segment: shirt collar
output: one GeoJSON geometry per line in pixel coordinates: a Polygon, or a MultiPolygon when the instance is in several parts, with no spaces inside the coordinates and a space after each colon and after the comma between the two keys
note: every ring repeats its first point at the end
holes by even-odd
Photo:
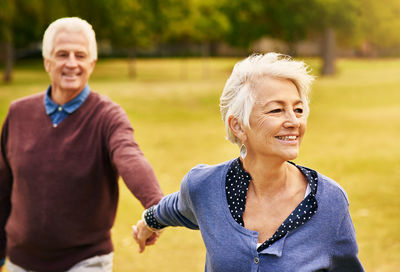
{"type": "Polygon", "coordinates": [[[83,103],[86,99],[90,93],[90,88],[87,84],[85,87],[75,98],[68,102],[63,105],[59,105],[52,101],[50,97],[51,91],[51,85],[47,88],[46,94],[44,100],[46,114],[49,115],[53,114],[57,109],[58,107],[62,106],[63,110],[67,113],[70,114],[77,110],[83,103]]]}
{"type": "MultiPolygon", "coordinates": [[[[306,167],[298,165],[290,161],[287,161],[291,164],[297,167],[302,173],[305,177],[310,187],[311,191],[311,193],[315,196],[317,191],[318,179],[318,175],[316,171],[306,167]]],[[[241,162],[239,158],[237,158],[233,163],[233,168],[237,167],[238,174],[240,174],[244,175],[246,179],[250,182],[251,178],[252,179],[250,174],[244,169],[241,162]]]]}

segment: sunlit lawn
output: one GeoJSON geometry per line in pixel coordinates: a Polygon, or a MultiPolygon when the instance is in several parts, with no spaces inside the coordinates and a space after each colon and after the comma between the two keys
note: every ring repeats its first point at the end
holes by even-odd
{"type": "MultiPolygon", "coordinates": [[[[397,138],[400,132],[400,60],[339,60],[338,65],[338,76],[324,78],[318,77],[313,89],[308,129],[298,163],[314,168],[338,181],[347,190],[360,249],[360,258],[367,271],[397,271],[400,266],[400,162],[400,142],[397,138]]],[[[227,142],[218,107],[220,93],[236,59],[166,59],[160,60],[147,59],[136,61],[137,78],[128,78],[128,66],[126,60],[100,60],[90,82],[91,88],[110,97],[126,110],[135,129],[135,136],[146,156],[153,166],[165,194],[170,193],[178,189],[182,177],[190,168],[199,163],[213,164],[227,160],[238,155],[237,147],[227,142]]],[[[148,248],[140,255],[131,237],[131,226],[139,219],[143,209],[127,190],[121,181],[121,194],[118,214],[113,233],[115,248],[115,272],[146,271],[204,271],[205,250],[199,232],[176,228],[166,230],[156,245],[148,248]]],[[[0,117],[3,121],[11,100],[36,92],[44,91],[49,81],[39,61],[19,63],[11,85],[0,84],[0,117]]],[[[307,59],[316,72],[320,64],[317,60],[307,59]]]]}

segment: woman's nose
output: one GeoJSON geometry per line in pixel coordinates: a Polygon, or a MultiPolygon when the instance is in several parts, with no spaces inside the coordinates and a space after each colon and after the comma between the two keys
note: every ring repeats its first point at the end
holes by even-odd
{"type": "Polygon", "coordinates": [[[298,117],[297,117],[295,112],[293,111],[287,111],[285,117],[286,119],[284,125],[287,127],[298,127],[300,126],[300,122],[298,117]]]}

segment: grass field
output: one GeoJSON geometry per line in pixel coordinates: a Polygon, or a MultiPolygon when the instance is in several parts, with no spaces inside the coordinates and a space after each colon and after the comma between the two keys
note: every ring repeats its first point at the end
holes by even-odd
{"type": "MultiPolygon", "coordinates": [[[[396,135],[400,133],[400,60],[343,60],[338,61],[338,74],[333,77],[318,77],[313,88],[308,128],[300,156],[296,162],[318,170],[336,180],[346,189],[350,200],[351,214],[355,225],[360,251],[360,258],[367,271],[381,272],[398,271],[400,266],[400,231],[400,143],[396,135]]],[[[90,82],[91,88],[110,97],[126,110],[135,129],[135,137],[154,168],[163,190],[166,194],[177,190],[184,174],[193,166],[200,163],[214,164],[238,156],[237,147],[227,142],[218,107],[219,96],[236,59],[149,59],[136,61],[137,77],[133,79],[128,77],[128,63],[124,60],[100,60],[90,82]]],[[[113,233],[115,248],[115,272],[142,271],[174,272],[185,271],[204,271],[205,250],[199,232],[176,228],[171,228],[165,231],[156,246],[147,248],[143,254],[139,254],[131,236],[131,226],[140,218],[142,208],[137,200],[132,197],[121,181],[121,193],[119,209],[113,233]]],[[[44,91],[49,81],[39,61],[19,63],[14,75],[14,82],[8,85],[0,84],[0,120],[4,119],[10,101],[29,94],[44,91]]],[[[306,59],[314,71],[318,71],[320,64],[317,59],[306,59]]]]}

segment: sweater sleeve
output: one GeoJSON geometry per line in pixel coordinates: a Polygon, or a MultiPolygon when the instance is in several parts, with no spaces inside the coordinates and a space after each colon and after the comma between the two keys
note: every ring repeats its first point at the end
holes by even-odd
{"type": "Polygon", "coordinates": [[[6,237],[5,226],[7,222],[10,212],[11,208],[11,204],[10,197],[11,199],[12,180],[12,176],[11,172],[6,155],[6,145],[8,134],[8,116],[3,125],[1,133],[0,162],[0,260],[4,259],[6,255],[6,237]]]}
{"type": "Polygon", "coordinates": [[[332,261],[331,267],[329,271],[354,271],[352,272],[364,271],[364,270],[357,256],[358,252],[358,246],[356,240],[355,231],[348,209],[347,209],[342,219],[336,236],[335,243],[333,248],[332,261]]]}
{"type": "Polygon", "coordinates": [[[156,220],[160,225],[167,226],[183,226],[192,229],[199,229],[197,221],[195,215],[193,203],[192,203],[189,190],[190,182],[190,171],[184,178],[181,184],[180,191],[174,193],[169,195],[165,196],[155,208],[154,211],[154,216],[156,220]]]}
{"type": "Polygon", "coordinates": [[[113,165],[116,167],[118,173],[122,178],[129,189],[142,204],[146,208],[158,203],[163,195],[155,174],[150,164],[145,157],[133,137],[133,129],[126,114],[121,107],[114,105],[111,110],[107,113],[107,135],[108,147],[113,165]]]}

